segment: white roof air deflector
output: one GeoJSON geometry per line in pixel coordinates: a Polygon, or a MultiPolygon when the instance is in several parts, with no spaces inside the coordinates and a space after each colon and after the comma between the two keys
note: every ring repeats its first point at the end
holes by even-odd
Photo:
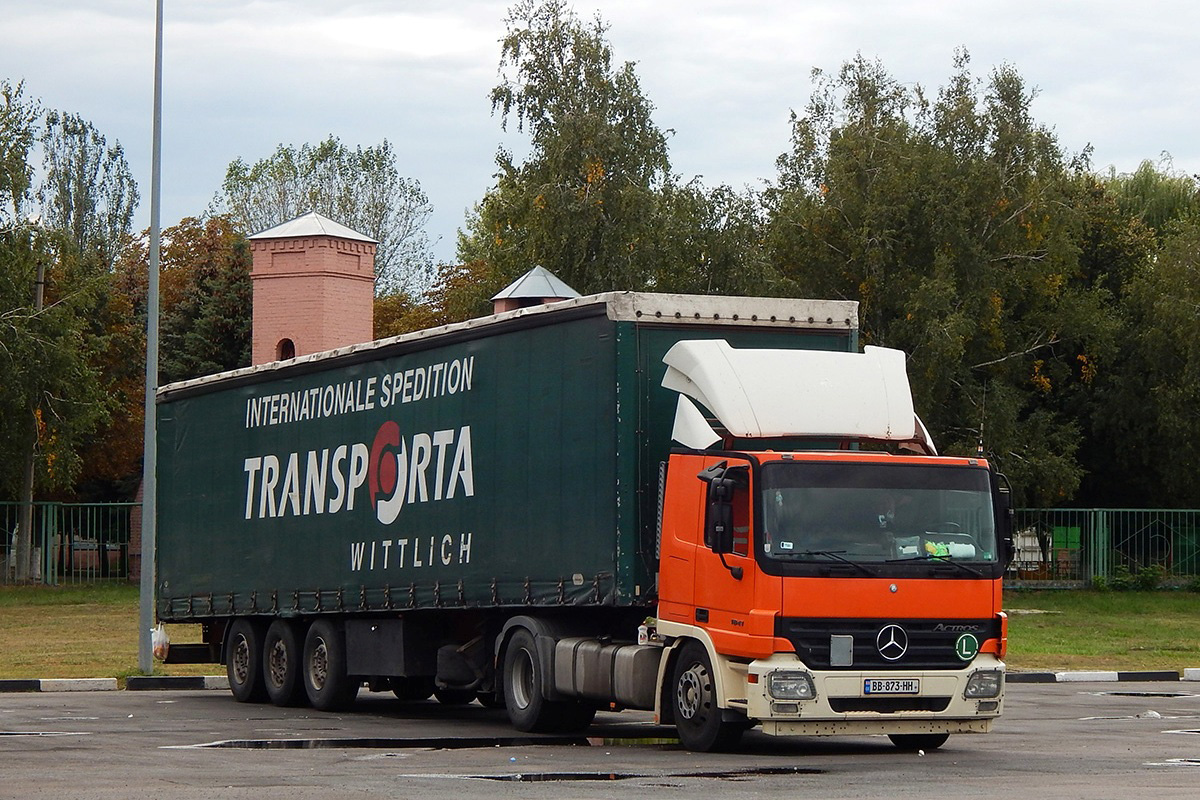
{"type": "Polygon", "coordinates": [[[681,394],[678,400],[672,436],[673,440],[689,448],[697,450],[703,450],[721,441],[721,436],[713,430],[699,409],[686,397],[681,394]]]}
{"type": "Polygon", "coordinates": [[[918,428],[905,368],[905,354],[897,350],[867,346],[864,353],[793,350],[734,349],[725,340],[687,340],[676,343],[662,359],[669,366],[662,385],[698,401],[735,437],[750,438],[793,436],[909,441],[922,441],[923,426],[918,428]]]}

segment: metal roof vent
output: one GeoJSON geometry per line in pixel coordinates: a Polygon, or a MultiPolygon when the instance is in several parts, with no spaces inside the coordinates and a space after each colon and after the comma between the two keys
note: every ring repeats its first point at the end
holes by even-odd
{"type": "Polygon", "coordinates": [[[494,314],[525,307],[535,306],[580,297],[579,293],[545,268],[537,266],[527,272],[491,298],[494,305],[494,314]]]}

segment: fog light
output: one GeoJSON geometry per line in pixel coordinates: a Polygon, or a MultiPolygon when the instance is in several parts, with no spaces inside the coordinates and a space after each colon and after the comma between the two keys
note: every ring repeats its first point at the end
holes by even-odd
{"type": "Polygon", "coordinates": [[[811,677],[807,672],[779,670],[768,673],[768,692],[769,696],[776,699],[793,700],[809,700],[815,698],[815,688],[811,677]]]}
{"type": "Polygon", "coordinates": [[[772,715],[795,715],[799,713],[799,705],[796,703],[787,703],[773,702],[771,706],[772,715]]]}
{"type": "Polygon", "coordinates": [[[969,679],[963,697],[969,699],[992,698],[999,696],[1003,685],[1003,672],[999,670],[983,670],[973,673],[969,679]]]}
{"type": "Polygon", "coordinates": [[[981,713],[988,713],[996,711],[999,706],[999,702],[994,700],[992,701],[981,701],[978,705],[978,711],[981,713]]]}

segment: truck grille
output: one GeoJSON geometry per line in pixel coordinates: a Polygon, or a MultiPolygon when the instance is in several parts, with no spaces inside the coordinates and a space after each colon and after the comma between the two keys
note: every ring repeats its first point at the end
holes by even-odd
{"type": "Polygon", "coordinates": [[[856,698],[829,698],[829,705],[835,713],[870,712],[877,713],[895,713],[921,711],[930,712],[942,712],[948,707],[951,697],[858,697],[856,698]]]}
{"type": "Polygon", "coordinates": [[[787,639],[795,649],[796,654],[812,669],[876,670],[963,669],[970,663],[959,658],[955,647],[963,633],[971,633],[981,645],[988,638],[999,638],[999,619],[899,620],[866,620],[778,618],[774,635],[787,639]],[[888,625],[898,625],[907,636],[907,647],[902,656],[893,660],[884,659],[877,646],[877,635],[888,625]],[[853,636],[852,665],[831,665],[831,636],[853,636]]]}

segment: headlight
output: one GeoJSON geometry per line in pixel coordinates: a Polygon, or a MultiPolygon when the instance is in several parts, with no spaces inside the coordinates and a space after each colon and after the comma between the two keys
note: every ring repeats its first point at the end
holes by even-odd
{"type": "Polygon", "coordinates": [[[815,698],[815,688],[810,674],[802,671],[775,670],[768,675],[768,693],[773,699],[794,700],[809,700],[815,698]]]}
{"type": "Polygon", "coordinates": [[[1003,670],[982,670],[974,673],[969,677],[963,698],[972,699],[993,698],[999,696],[1003,685],[1003,670]]]}

